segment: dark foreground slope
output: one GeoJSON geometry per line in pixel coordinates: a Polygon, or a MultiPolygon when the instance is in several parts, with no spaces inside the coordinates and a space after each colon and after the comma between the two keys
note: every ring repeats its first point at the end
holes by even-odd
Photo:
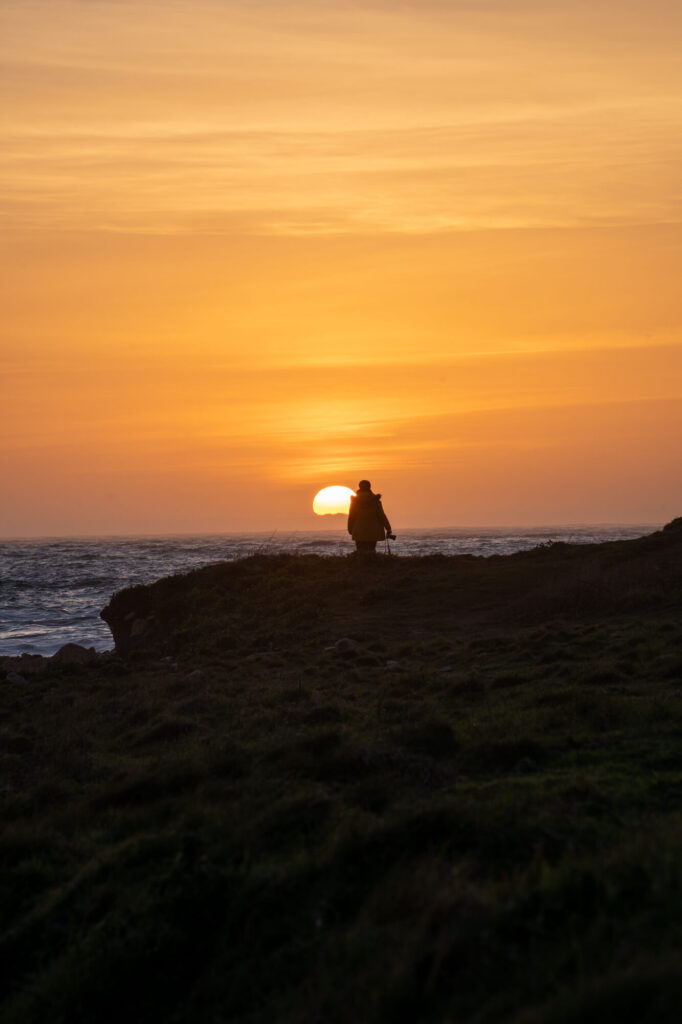
{"type": "Polygon", "coordinates": [[[677,1021],[682,993],[682,531],[680,521],[651,538],[587,548],[558,545],[507,558],[343,559],[256,557],[119,593],[105,611],[119,654],[79,666],[55,664],[22,683],[0,682],[4,830],[0,839],[4,1019],[17,1022],[496,1021],[677,1021]]]}

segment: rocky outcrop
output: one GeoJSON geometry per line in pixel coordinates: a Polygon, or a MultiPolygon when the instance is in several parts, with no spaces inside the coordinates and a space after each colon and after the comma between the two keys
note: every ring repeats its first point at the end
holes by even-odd
{"type": "Polygon", "coordinates": [[[151,606],[151,587],[136,586],[113,596],[109,604],[101,611],[100,615],[110,628],[113,636],[117,654],[126,656],[133,652],[147,650],[157,646],[161,636],[157,616],[151,606]]]}

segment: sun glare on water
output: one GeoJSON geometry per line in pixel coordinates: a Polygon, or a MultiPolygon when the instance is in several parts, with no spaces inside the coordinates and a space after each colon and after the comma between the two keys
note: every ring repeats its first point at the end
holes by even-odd
{"type": "Polygon", "coordinates": [[[313,512],[318,515],[347,514],[349,509],[350,499],[354,495],[354,491],[349,488],[344,486],[335,485],[323,488],[316,494],[313,503],[313,512]]]}

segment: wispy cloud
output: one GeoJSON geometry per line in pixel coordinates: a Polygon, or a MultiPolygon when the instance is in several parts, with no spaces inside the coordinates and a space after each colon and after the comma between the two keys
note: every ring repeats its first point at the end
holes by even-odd
{"type": "MultiPolygon", "coordinates": [[[[350,4],[260,4],[200,2],[192,6],[155,4],[84,4],[60,1],[6,6],[4,80],[9,102],[5,119],[7,161],[2,192],[7,223],[18,225],[193,233],[243,216],[245,228],[256,233],[293,234],[371,231],[407,232],[592,223],[679,222],[678,178],[682,153],[676,126],[682,109],[682,77],[670,37],[651,28],[650,9],[641,4],[584,6],[558,15],[554,4],[350,4]]],[[[673,6],[658,4],[675,21],[673,6]]]]}

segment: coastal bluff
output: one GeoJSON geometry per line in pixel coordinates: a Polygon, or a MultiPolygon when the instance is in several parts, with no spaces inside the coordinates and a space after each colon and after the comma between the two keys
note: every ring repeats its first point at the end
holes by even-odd
{"type": "Polygon", "coordinates": [[[118,592],[100,614],[112,631],[117,653],[124,656],[149,649],[165,655],[203,651],[230,656],[253,649],[335,641],[355,628],[379,638],[398,637],[418,625],[431,631],[458,631],[526,623],[559,616],[594,615],[640,610],[679,600],[682,571],[682,516],[647,537],[597,544],[550,543],[529,551],[500,556],[331,557],[292,555],[255,555],[238,561],[221,563],[118,592]]]}

